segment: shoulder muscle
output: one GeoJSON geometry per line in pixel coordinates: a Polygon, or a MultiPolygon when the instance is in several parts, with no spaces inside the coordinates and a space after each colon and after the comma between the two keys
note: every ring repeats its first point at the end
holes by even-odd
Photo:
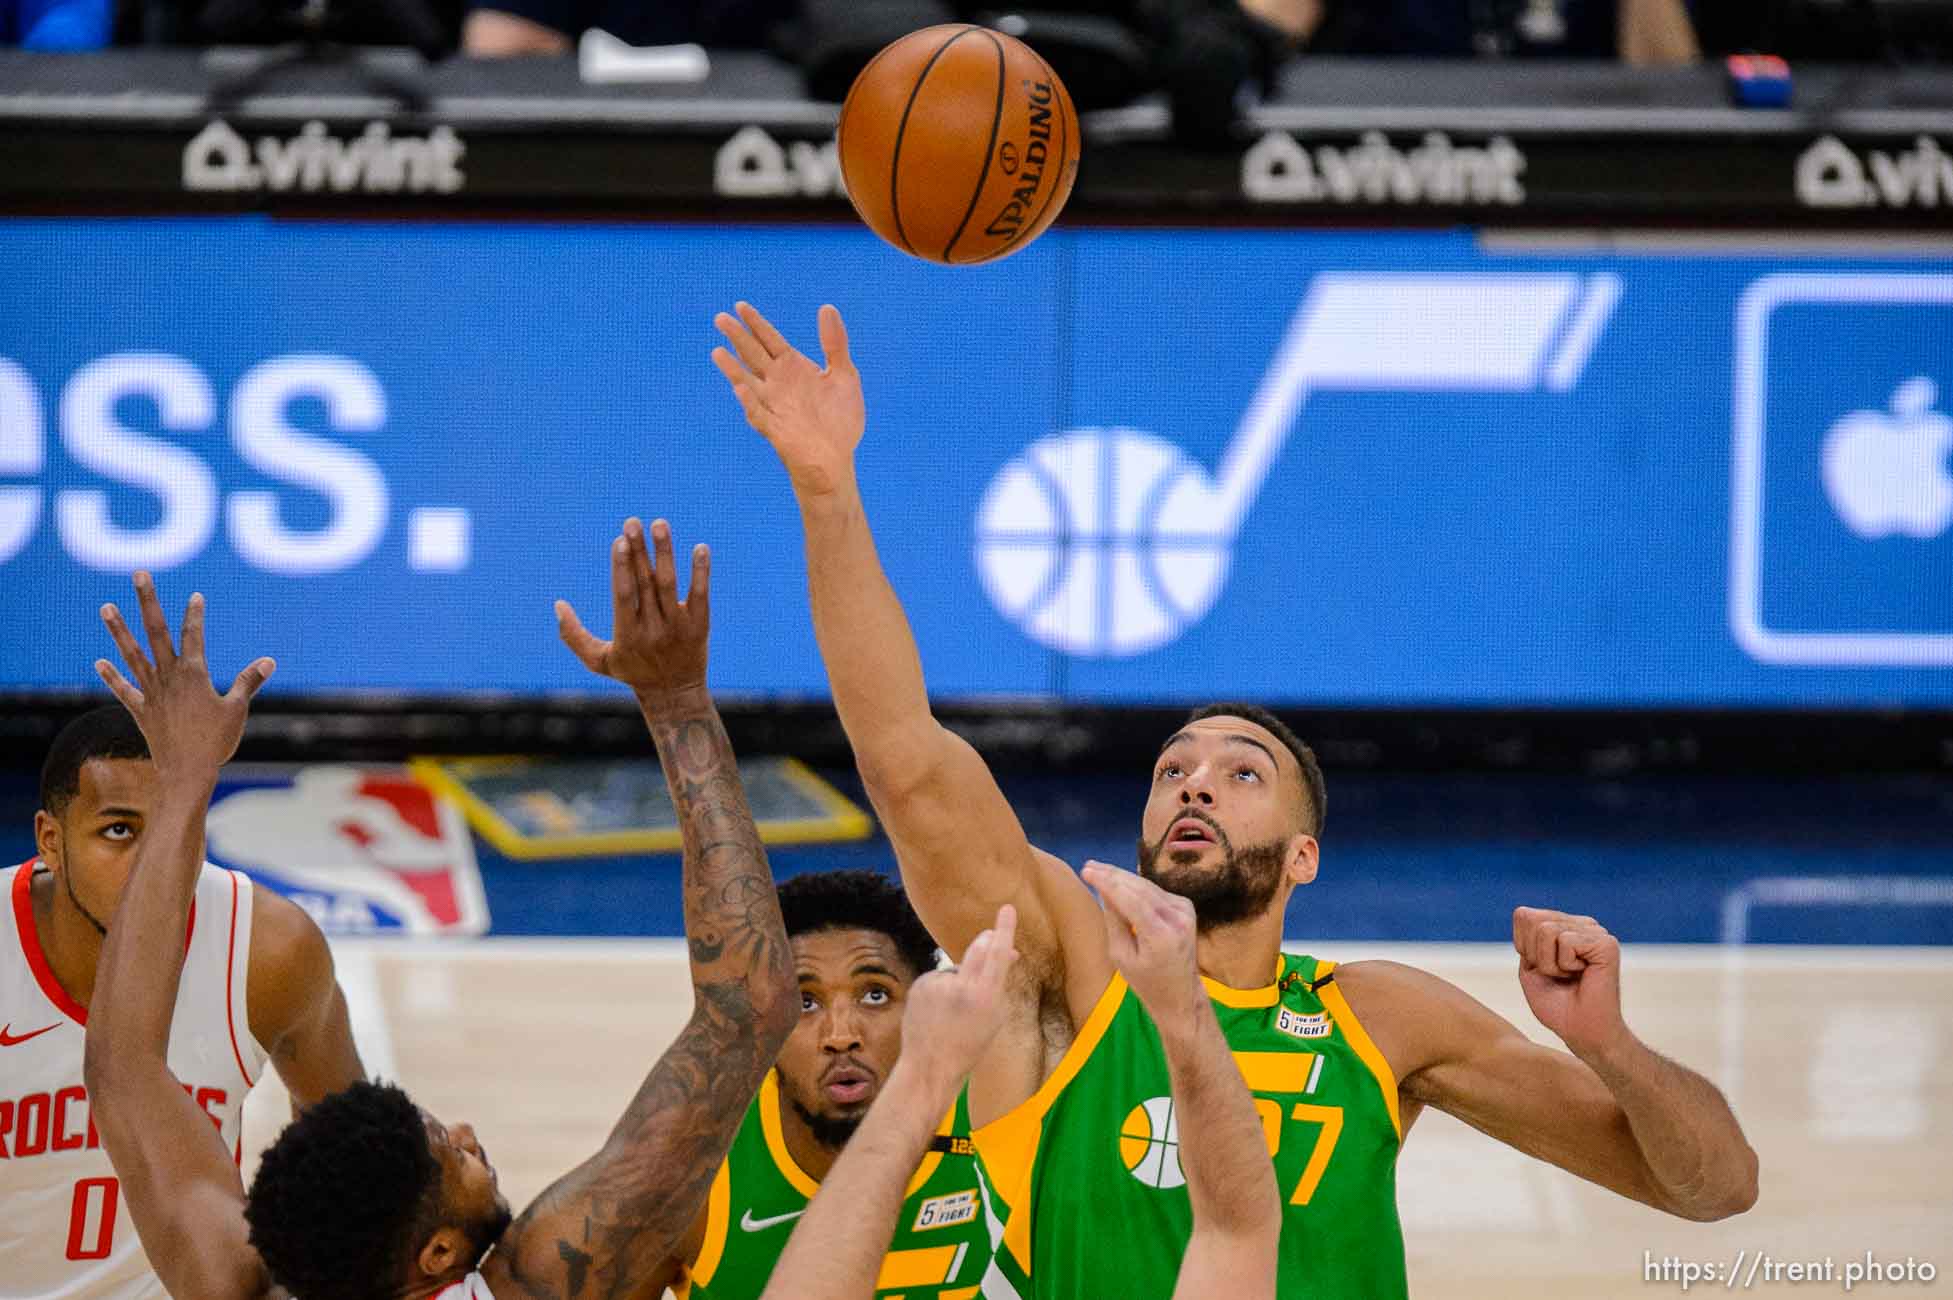
{"type": "Polygon", "coordinates": [[[1390,960],[1363,960],[1337,966],[1333,975],[1352,1008],[1410,1099],[1431,1100],[1418,1095],[1417,1077],[1431,1068],[1462,1059],[1491,1040],[1522,1036],[1515,1027],[1460,988],[1426,971],[1390,960]]]}
{"type": "Polygon", "coordinates": [[[248,1013],[253,1033],[259,1042],[269,1048],[328,999],[335,982],[333,959],[324,936],[310,916],[292,902],[268,889],[255,887],[247,992],[248,1013]]]}

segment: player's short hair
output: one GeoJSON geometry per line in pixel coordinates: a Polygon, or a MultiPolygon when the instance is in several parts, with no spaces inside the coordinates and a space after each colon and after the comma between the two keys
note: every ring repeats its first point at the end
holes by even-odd
{"type": "Polygon", "coordinates": [[[1251,704],[1236,702],[1219,702],[1195,709],[1185,721],[1189,723],[1215,717],[1238,717],[1256,724],[1274,735],[1295,758],[1299,766],[1305,801],[1305,820],[1310,834],[1321,837],[1326,816],[1326,786],[1319,763],[1312,749],[1296,735],[1292,729],[1267,709],[1251,704]]]}
{"type": "Polygon", "coordinates": [[[43,763],[40,778],[40,807],[58,819],[78,793],[81,767],[93,759],[149,759],[150,753],[146,739],[125,707],[118,702],[97,707],[71,720],[56,734],[43,763]]]}
{"type": "Polygon", "coordinates": [[[808,873],[793,877],[777,888],[788,939],[803,934],[829,930],[865,930],[887,935],[916,978],[936,968],[937,944],[915,913],[903,889],[886,876],[871,870],[858,869],[808,873]]]}
{"type": "Polygon", "coordinates": [[[442,1222],[442,1170],[431,1147],[423,1113],[401,1089],[390,1084],[361,1081],[324,1098],[299,1114],[264,1153],[244,1209],[251,1241],[275,1282],[305,1300],[362,1300],[394,1292],[405,1279],[410,1261],[442,1222]]]}

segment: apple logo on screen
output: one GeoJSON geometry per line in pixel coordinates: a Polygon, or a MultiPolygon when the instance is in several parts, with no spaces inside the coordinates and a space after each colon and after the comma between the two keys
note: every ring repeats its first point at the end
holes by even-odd
{"type": "Polygon", "coordinates": [[[1822,452],[1822,477],[1829,500],[1840,519],[1858,536],[1872,540],[1899,533],[1923,540],[1939,536],[1953,521],[1953,474],[1949,474],[1948,458],[1953,449],[1953,418],[1932,409],[1938,393],[1934,380],[1921,374],[1899,383],[1890,400],[1890,412],[1863,410],[1846,413],[1827,433],[1822,452]]]}

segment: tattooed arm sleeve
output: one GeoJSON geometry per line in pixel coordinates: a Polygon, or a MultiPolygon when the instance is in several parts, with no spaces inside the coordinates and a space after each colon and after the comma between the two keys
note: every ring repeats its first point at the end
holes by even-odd
{"type": "Polygon", "coordinates": [[[620,1297],[639,1293],[672,1250],[702,1204],[748,1106],[798,1015],[798,997],[775,888],[724,728],[705,690],[643,704],[684,834],[683,899],[695,1005],[688,1023],[650,1072],[600,1151],[552,1185],[514,1223],[482,1271],[499,1296],[620,1297]]]}

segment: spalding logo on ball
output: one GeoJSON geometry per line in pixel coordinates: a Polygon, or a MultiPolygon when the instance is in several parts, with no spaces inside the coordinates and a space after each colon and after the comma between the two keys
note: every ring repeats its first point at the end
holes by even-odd
{"type": "Polygon", "coordinates": [[[986,28],[950,23],[913,32],[884,48],[858,75],[842,107],[837,144],[844,185],[857,213],[880,238],[915,256],[947,265],[994,261],[1026,247],[1052,223],[1071,193],[1079,151],[1079,123],[1067,91],[1049,64],[1020,40],[986,28]]]}

